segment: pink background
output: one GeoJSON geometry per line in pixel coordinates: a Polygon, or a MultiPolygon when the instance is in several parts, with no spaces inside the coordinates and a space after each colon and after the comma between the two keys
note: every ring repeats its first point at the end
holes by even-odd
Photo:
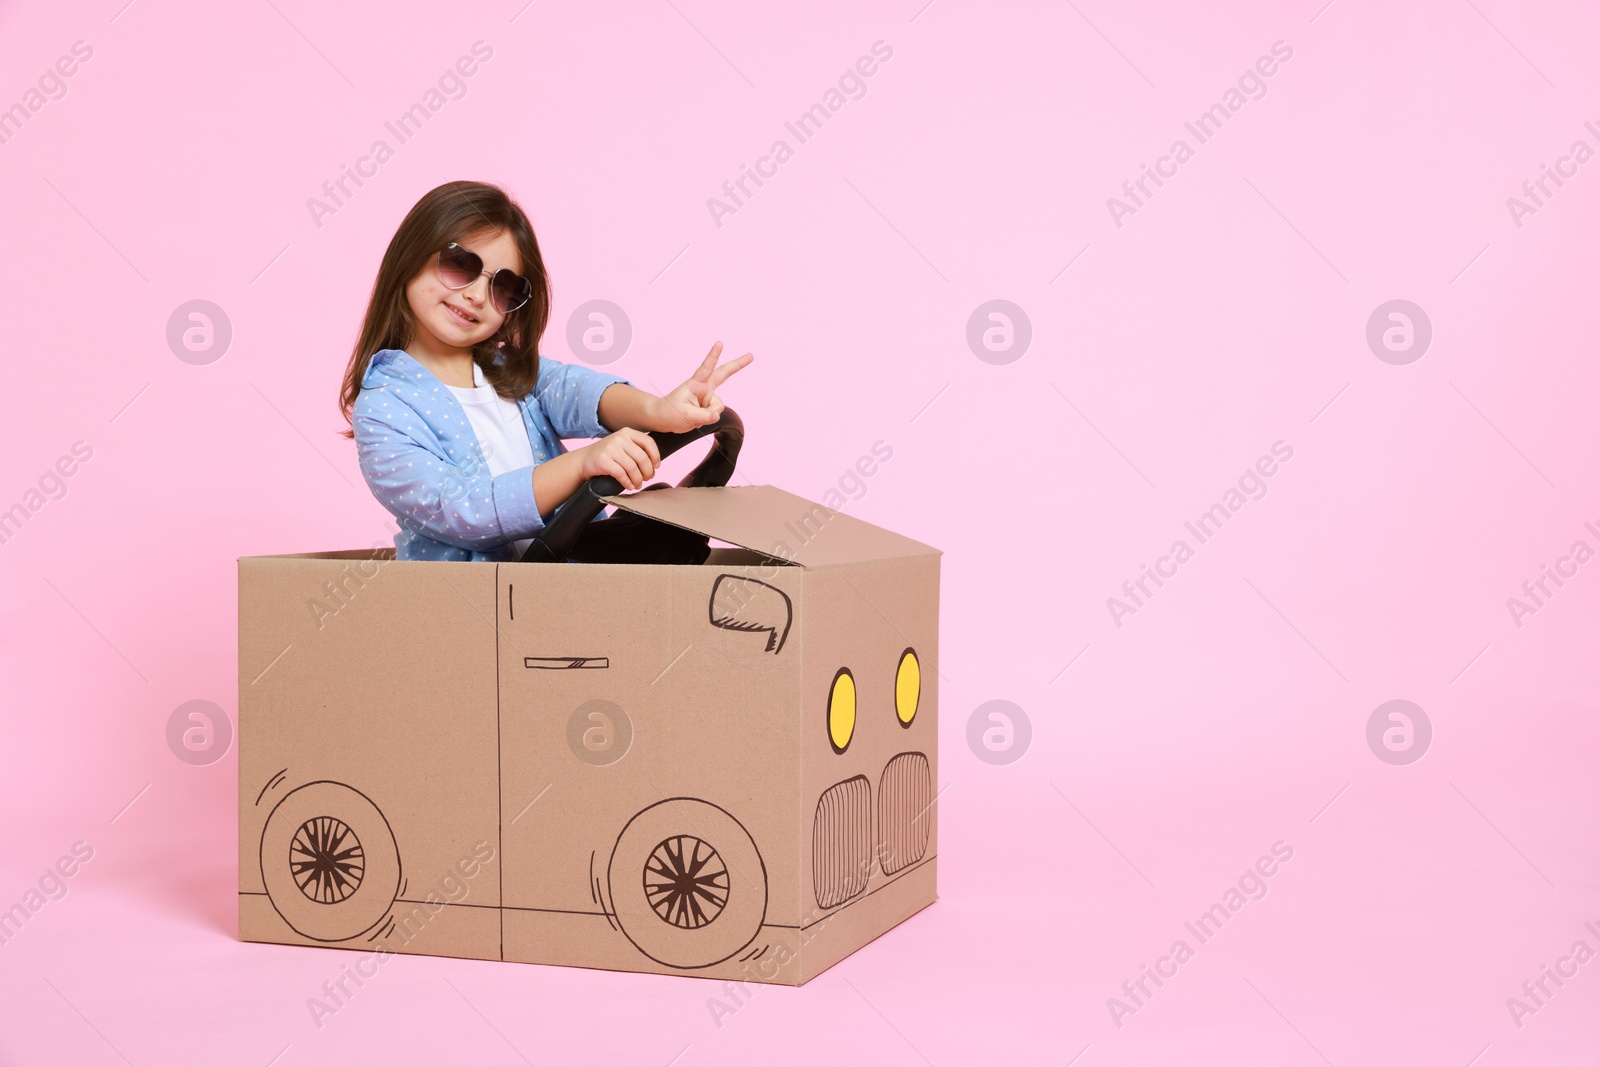
{"type": "Polygon", "coordinates": [[[1518,1027],[1505,1002],[1600,923],[1595,641],[1600,563],[1590,562],[1519,629],[1505,603],[1600,521],[1593,263],[1600,162],[1590,162],[1519,228],[1505,202],[1600,120],[1594,5],[1473,0],[983,5],[946,0],[788,7],[704,3],[337,5],[288,0],[242,6],[102,1],[0,9],[0,107],[16,102],[77,39],[94,54],[0,151],[10,415],[0,460],[0,509],[12,506],[80,439],[94,455],[0,550],[0,655],[5,678],[0,909],[15,903],[79,839],[95,856],[0,952],[0,1062],[26,1064],[523,1062],[968,1064],[1574,1064],[1594,1055],[1600,962],[1591,961],[1518,1027]],[[634,323],[633,347],[609,368],[662,391],[683,380],[716,338],[757,360],[722,390],[751,427],[740,476],[819,500],[880,439],[895,451],[847,511],[943,549],[941,901],[802,989],[764,988],[718,1027],[701,980],[421,958],[400,958],[318,1029],[305,1005],[349,955],[235,941],[235,752],[206,767],[179,762],[164,738],[173,708],[203,698],[236,714],[236,557],[386,544],[393,525],[363,484],[335,397],[379,256],[406,209],[434,184],[464,177],[503,183],[534,219],[557,298],[545,351],[567,360],[566,321],[584,300],[614,300],[634,323]],[[1226,527],[1119,629],[1105,604],[1280,439],[1295,453],[1226,527]],[[1219,934],[1119,1028],[1106,1004],[1279,839],[1295,854],[1219,934]],[[320,229],[305,205],[480,38],[494,57],[320,229]],[[192,298],[216,302],[233,323],[232,347],[208,366],[181,362],[165,342],[168,316],[192,298]],[[1424,758],[1395,767],[1367,747],[1367,717],[1391,698],[1417,702],[1435,731],[1424,758]],[[1005,366],[980,361],[965,340],[968,317],[989,299],[1014,301],[1032,322],[1031,347],[1005,366]],[[1368,316],[1394,298],[1425,309],[1434,340],[1420,361],[1391,366],[1366,345],[1368,316]],[[1034,736],[1021,760],[992,766],[967,747],[968,715],[995,698],[1024,708],[1034,736]],[[1183,130],[1279,39],[1294,55],[1206,145],[1183,130]],[[880,39],[894,54],[807,145],[783,130],[880,39]],[[782,136],[796,155],[719,229],[705,201],[782,136]],[[1181,136],[1196,154],[1119,229],[1105,202],[1181,136]]]}

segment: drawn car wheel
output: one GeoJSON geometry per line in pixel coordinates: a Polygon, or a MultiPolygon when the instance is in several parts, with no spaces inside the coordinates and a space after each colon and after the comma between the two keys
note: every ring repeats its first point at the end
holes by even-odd
{"type": "Polygon", "coordinates": [[[760,931],[767,903],[767,874],[758,849],[745,828],[722,808],[701,800],[681,797],[661,801],[636,814],[620,833],[608,867],[609,894],[615,917],[625,936],[647,957],[666,966],[691,969],[721,963],[749,945],[760,931]]]}
{"type": "Polygon", "coordinates": [[[284,921],[300,935],[321,942],[347,941],[369,931],[387,915],[399,892],[400,860],[393,834],[383,814],[363,793],[337,782],[319,781],[301,786],[282,797],[266,819],[260,850],[262,877],[270,902],[284,921]]]}

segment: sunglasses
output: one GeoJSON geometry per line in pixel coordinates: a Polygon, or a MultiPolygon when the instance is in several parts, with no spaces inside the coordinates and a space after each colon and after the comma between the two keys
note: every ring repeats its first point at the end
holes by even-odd
{"type": "Polygon", "coordinates": [[[459,290],[468,287],[482,275],[490,275],[490,295],[494,306],[501,315],[509,314],[526,304],[531,297],[533,288],[529,280],[505,268],[491,273],[485,269],[481,256],[452,242],[437,254],[437,266],[439,279],[448,289],[459,290]]]}

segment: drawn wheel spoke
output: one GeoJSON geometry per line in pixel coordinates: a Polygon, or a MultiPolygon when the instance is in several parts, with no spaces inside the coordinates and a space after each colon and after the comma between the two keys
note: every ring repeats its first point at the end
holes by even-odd
{"type": "Polygon", "coordinates": [[[290,845],[290,869],[296,885],[308,899],[321,904],[336,904],[348,899],[360,886],[365,870],[365,858],[359,839],[348,825],[333,817],[323,816],[307,820],[294,835],[290,845]]]}
{"type": "Polygon", "coordinates": [[[663,840],[651,853],[644,864],[643,881],[647,902],[662,920],[680,929],[698,929],[714,921],[728,904],[729,876],[721,857],[711,845],[695,837],[681,835],[663,840]]]}

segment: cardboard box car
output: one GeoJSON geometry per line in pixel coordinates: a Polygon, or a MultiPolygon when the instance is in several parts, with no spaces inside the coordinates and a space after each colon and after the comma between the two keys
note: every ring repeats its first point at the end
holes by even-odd
{"type": "Polygon", "coordinates": [[[722,541],[702,566],[396,561],[390,549],[241,557],[239,561],[239,924],[245,940],[802,984],[936,900],[939,550],[769,486],[660,489],[606,499],[621,508],[722,541]]]}

